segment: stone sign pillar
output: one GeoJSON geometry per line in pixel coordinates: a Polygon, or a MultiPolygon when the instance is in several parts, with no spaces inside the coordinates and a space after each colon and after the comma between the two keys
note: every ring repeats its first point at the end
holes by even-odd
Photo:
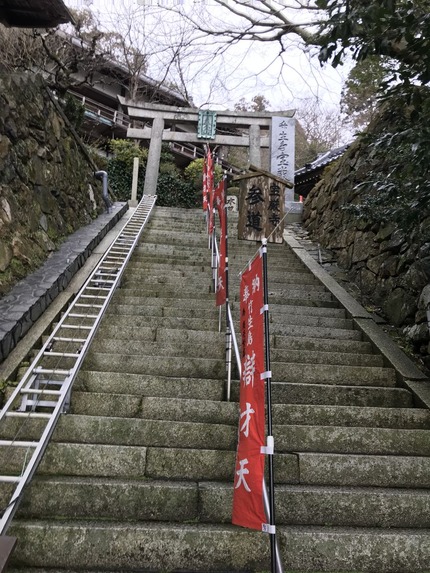
{"type": "MultiPolygon", "coordinates": [[[[270,171],[274,174],[289,181],[294,182],[295,164],[295,118],[272,116],[270,149],[271,161],[270,171]]],[[[294,201],[294,193],[293,189],[286,190],[285,200],[288,204],[294,201]]]]}
{"type": "Polygon", "coordinates": [[[283,218],[285,213],[285,188],[288,182],[280,178],[271,176],[266,173],[255,172],[234,179],[239,182],[240,193],[239,210],[238,235],[239,239],[259,241],[266,237],[269,242],[282,243],[284,226],[283,218]]]}

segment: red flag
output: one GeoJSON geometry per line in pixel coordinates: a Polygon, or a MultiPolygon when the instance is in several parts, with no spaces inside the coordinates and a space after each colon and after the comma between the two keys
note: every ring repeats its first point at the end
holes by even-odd
{"type": "Polygon", "coordinates": [[[210,234],[213,232],[214,224],[213,208],[214,202],[214,180],[213,159],[209,148],[207,155],[207,171],[206,176],[207,186],[207,190],[209,202],[209,225],[208,229],[210,234]]]}
{"type": "Polygon", "coordinates": [[[220,240],[219,255],[220,259],[218,271],[216,294],[216,306],[219,306],[225,303],[226,299],[226,261],[227,243],[226,245],[227,237],[227,220],[225,208],[225,184],[223,179],[215,190],[214,196],[220,222],[220,240]]]}
{"type": "Polygon", "coordinates": [[[203,168],[203,210],[207,212],[208,204],[208,198],[207,177],[207,158],[206,156],[204,157],[203,168]]]}
{"type": "Polygon", "coordinates": [[[267,521],[264,508],[263,495],[263,485],[265,454],[261,454],[261,447],[265,445],[265,383],[261,376],[265,369],[264,352],[263,279],[263,269],[261,255],[256,257],[247,270],[242,275],[240,297],[240,320],[242,339],[242,374],[240,384],[240,403],[239,436],[235,470],[232,523],[254,529],[262,530],[267,521]]]}

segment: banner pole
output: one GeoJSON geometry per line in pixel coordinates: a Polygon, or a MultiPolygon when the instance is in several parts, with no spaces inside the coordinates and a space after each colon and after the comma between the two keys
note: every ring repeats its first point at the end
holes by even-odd
{"type": "MultiPolygon", "coordinates": [[[[267,424],[267,444],[273,444],[272,417],[270,358],[270,343],[269,322],[268,299],[267,257],[267,239],[262,239],[263,271],[263,286],[264,320],[265,344],[265,367],[268,374],[266,381],[267,424]]],[[[270,508],[269,523],[271,526],[275,526],[274,484],[273,450],[268,453],[269,495],[269,510],[270,508]]],[[[271,573],[277,573],[277,558],[276,533],[270,533],[271,561],[271,573]]]]}
{"type": "Polygon", "coordinates": [[[230,401],[231,397],[232,360],[232,326],[230,323],[230,318],[228,310],[229,308],[229,275],[228,252],[228,209],[226,193],[226,183],[227,175],[224,173],[224,187],[223,191],[224,195],[225,225],[225,237],[222,238],[225,242],[225,290],[226,298],[225,302],[226,320],[226,355],[227,377],[226,397],[226,401],[230,401]]]}

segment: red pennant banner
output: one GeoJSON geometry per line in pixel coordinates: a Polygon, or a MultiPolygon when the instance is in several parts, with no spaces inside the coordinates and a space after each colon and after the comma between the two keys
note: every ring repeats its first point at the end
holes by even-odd
{"type": "Polygon", "coordinates": [[[267,521],[264,508],[263,495],[263,485],[265,454],[261,454],[261,447],[265,445],[265,381],[261,377],[265,370],[264,349],[264,317],[262,311],[264,303],[263,294],[263,267],[261,254],[259,254],[242,275],[240,294],[240,323],[242,339],[242,374],[240,384],[240,403],[239,436],[235,470],[232,524],[262,531],[267,521]]]}
{"type": "Polygon", "coordinates": [[[203,211],[207,212],[208,206],[208,197],[207,176],[207,158],[205,155],[203,165],[203,174],[202,172],[203,180],[203,211]]]}
{"type": "Polygon", "coordinates": [[[218,185],[214,192],[215,204],[218,212],[220,224],[220,240],[219,255],[220,259],[219,263],[217,284],[216,293],[216,306],[222,306],[226,301],[226,273],[227,231],[227,220],[225,208],[225,183],[223,179],[218,185]]]}
{"type": "Polygon", "coordinates": [[[208,228],[209,234],[212,234],[214,227],[214,217],[213,213],[214,199],[214,174],[213,159],[209,148],[207,155],[207,172],[206,176],[207,186],[207,191],[209,203],[209,226],[208,228]]]}

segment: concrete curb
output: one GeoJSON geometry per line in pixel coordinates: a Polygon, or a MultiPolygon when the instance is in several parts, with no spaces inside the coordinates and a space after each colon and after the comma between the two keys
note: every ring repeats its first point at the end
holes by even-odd
{"type": "Polygon", "coordinates": [[[292,233],[284,231],[284,240],[303,264],[315,275],[332,295],[345,309],[349,317],[354,320],[355,327],[363,333],[365,339],[371,343],[383,355],[386,365],[395,369],[397,379],[400,385],[405,387],[413,393],[417,405],[430,408],[430,385],[429,380],[392,340],[376,323],[371,315],[348,293],[319,265],[301,244],[297,241],[292,233]]]}
{"type": "Polygon", "coordinates": [[[0,363],[6,358],[51,303],[67,286],[103,238],[125,213],[129,207],[126,203],[114,203],[110,213],[103,213],[94,221],[72,234],[48,260],[36,271],[18,283],[11,292],[0,300],[0,363]]]}

